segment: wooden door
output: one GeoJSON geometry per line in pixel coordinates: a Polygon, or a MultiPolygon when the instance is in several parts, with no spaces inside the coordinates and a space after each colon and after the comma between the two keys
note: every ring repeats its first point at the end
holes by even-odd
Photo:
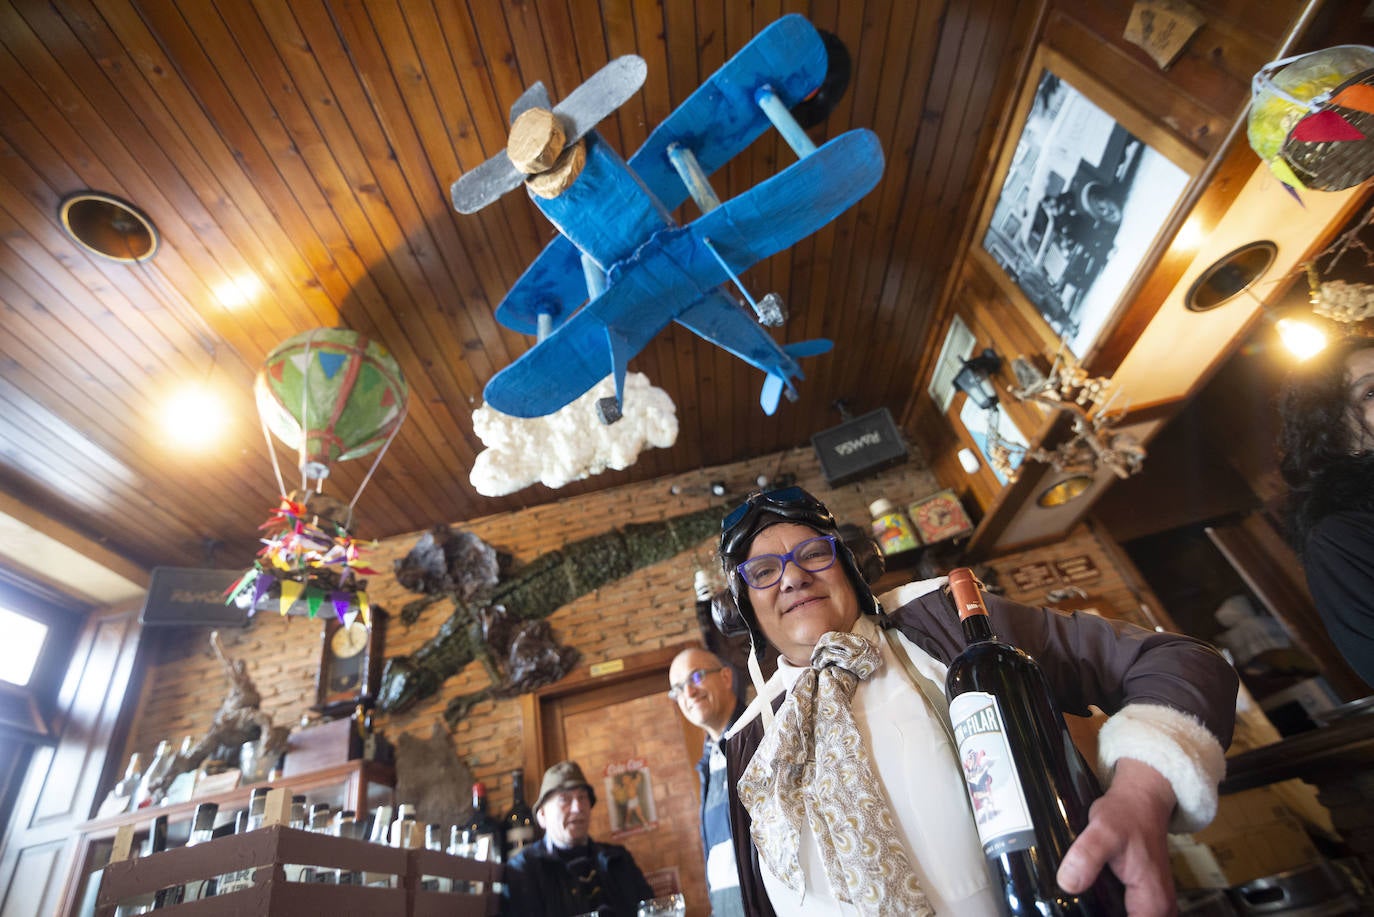
{"type": "Polygon", "coordinates": [[[699,829],[700,788],[695,765],[700,756],[705,733],[688,723],[667,695],[669,665],[681,646],[616,661],[624,666],[611,675],[568,679],[530,700],[526,707],[526,772],[541,776],[545,767],[562,760],[576,760],[597,793],[590,826],[593,839],[624,845],[659,894],[680,890],[686,897],[689,917],[710,914],[699,829]]]}

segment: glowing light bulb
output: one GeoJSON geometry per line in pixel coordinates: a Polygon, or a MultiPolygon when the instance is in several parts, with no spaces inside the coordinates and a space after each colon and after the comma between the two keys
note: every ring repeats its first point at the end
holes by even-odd
{"type": "Polygon", "coordinates": [[[1319,352],[1326,346],[1327,341],[1325,333],[1319,328],[1305,320],[1290,318],[1281,318],[1275,324],[1280,338],[1287,349],[1300,361],[1307,359],[1319,352]]]}
{"type": "Polygon", "coordinates": [[[226,426],[227,413],[223,401],[215,391],[203,385],[189,385],[179,389],[165,402],[162,414],[162,423],[164,435],[169,444],[176,448],[194,451],[207,449],[219,441],[226,426]]]}

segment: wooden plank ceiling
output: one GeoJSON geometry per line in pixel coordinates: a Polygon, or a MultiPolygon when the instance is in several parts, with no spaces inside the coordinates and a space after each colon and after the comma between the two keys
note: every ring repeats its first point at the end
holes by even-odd
{"type": "MultiPolygon", "coordinates": [[[[338,0],[11,0],[0,9],[0,489],[141,565],[205,565],[205,539],[220,541],[219,566],[245,564],[277,490],[250,391],[254,374],[275,344],[311,327],[343,325],[381,340],[396,355],[413,392],[409,418],[358,504],[355,531],[366,538],[403,533],[796,446],[841,419],[832,404],[843,398],[855,413],[906,403],[923,349],[931,348],[931,318],[1030,23],[1016,0],[818,0],[812,3],[664,0],[400,0],[369,2],[338,0]],[[863,202],[815,237],[757,267],[746,277],[753,291],[779,290],[793,313],[779,340],[832,337],[836,352],[807,362],[800,400],[767,419],[757,406],[762,375],[680,329],[667,331],[630,365],[673,396],[682,430],[674,448],[646,451],[635,466],[554,491],[537,485],[505,498],[481,497],[467,475],[481,447],[470,422],[487,380],[533,343],[495,323],[493,307],[553,233],[521,191],[470,218],[451,211],[449,183],[504,147],[508,105],[537,79],[559,100],[611,57],[636,52],[649,62],[645,87],[600,130],[628,158],[655,125],[760,28],[787,12],[800,12],[842,39],[854,60],[851,86],[827,121],[810,131],[818,141],[859,125],[878,132],[888,160],[883,182],[863,202]],[[161,231],[161,247],[146,263],[118,263],[85,252],[63,233],[57,211],[64,196],[86,188],[136,202],[161,231]],[[227,389],[235,414],[224,446],[208,456],[168,448],[155,431],[160,402],[177,386],[208,379],[227,389]]],[[[713,179],[722,198],[737,194],[794,160],[771,133],[713,179]]],[[[328,492],[349,498],[367,471],[367,459],[335,464],[328,492]]]]}

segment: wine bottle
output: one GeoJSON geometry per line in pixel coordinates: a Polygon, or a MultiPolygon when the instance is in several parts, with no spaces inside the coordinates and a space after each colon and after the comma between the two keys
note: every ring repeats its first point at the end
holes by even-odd
{"type": "Polygon", "coordinates": [[[174,755],[170,741],[160,740],[152,760],[142,775],[132,800],[131,809],[138,809],[159,801],[152,798],[155,791],[159,794],[159,800],[163,790],[153,786],[160,781],[172,764],[174,755]]]}
{"type": "Polygon", "coordinates": [[[485,785],[479,781],[473,784],[472,789],[473,806],[466,827],[472,847],[472,855],[476,860],[491,862],[501,862],[502,846],[502,827],[489,813],[485,785]]]}
{"type": "Polygon", "coordinates": [[[1102,793],[1092,772],[1076,750],[1041,669],[1027,653],[996,638],[978,585],[968,568],[953,569],[948,578],[968,646],[948,667],[946,686],[954,735],[978,831],[1004,912],[1012,917],[1096,917],[1100,915],[1126,915],[1121,884],[1106,867],[1093,886],[1079,895],[1070,895],[1057,886],[1056,873],[1069,846],[1087,824],[1090,805],[1102,793]]]}
{"type": "Polygon", "coordinates": [[[537,824],[533,813],[525,799],[524,790],[523,768],[517,768],[512,771],[513,802],[503,817],[502,824],[504,831],[504,857],[507,862],[522,849],[537,839],[537,824]]]}
{"type": "MultiPolygon", "coordinates": [[[[200,803],[194,813],[192,825],[186,846],[195,846],[210,841],[213,835],[214,823],[218,813],[217,803],[200,803]]],[[[189,880],[183,887],[179,902],[187,902],[209,897],[215,894],[215,878],[189,880]]]]}

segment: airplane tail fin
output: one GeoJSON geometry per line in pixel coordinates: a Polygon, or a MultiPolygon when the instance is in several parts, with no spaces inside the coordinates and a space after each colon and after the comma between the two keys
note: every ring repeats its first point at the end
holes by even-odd
{"type": "MultiPolygon", "coordinates": [[[[760,404],[765,413],[770,416],[774,414],[785,390],[789,400],[795,401],[798,395],[788,376],[793,374],[798,378],[803,377],[800,369],[786,375],[788,367],[779,367],[779,371],[770,371],[766,376],[760,396],[760,404]]],[[[827,339],[813,339],[790,344],[783,345],[782,350],[792,359],[819,355],[829,352],[833,347],[833,342],[827,339]]]]}

